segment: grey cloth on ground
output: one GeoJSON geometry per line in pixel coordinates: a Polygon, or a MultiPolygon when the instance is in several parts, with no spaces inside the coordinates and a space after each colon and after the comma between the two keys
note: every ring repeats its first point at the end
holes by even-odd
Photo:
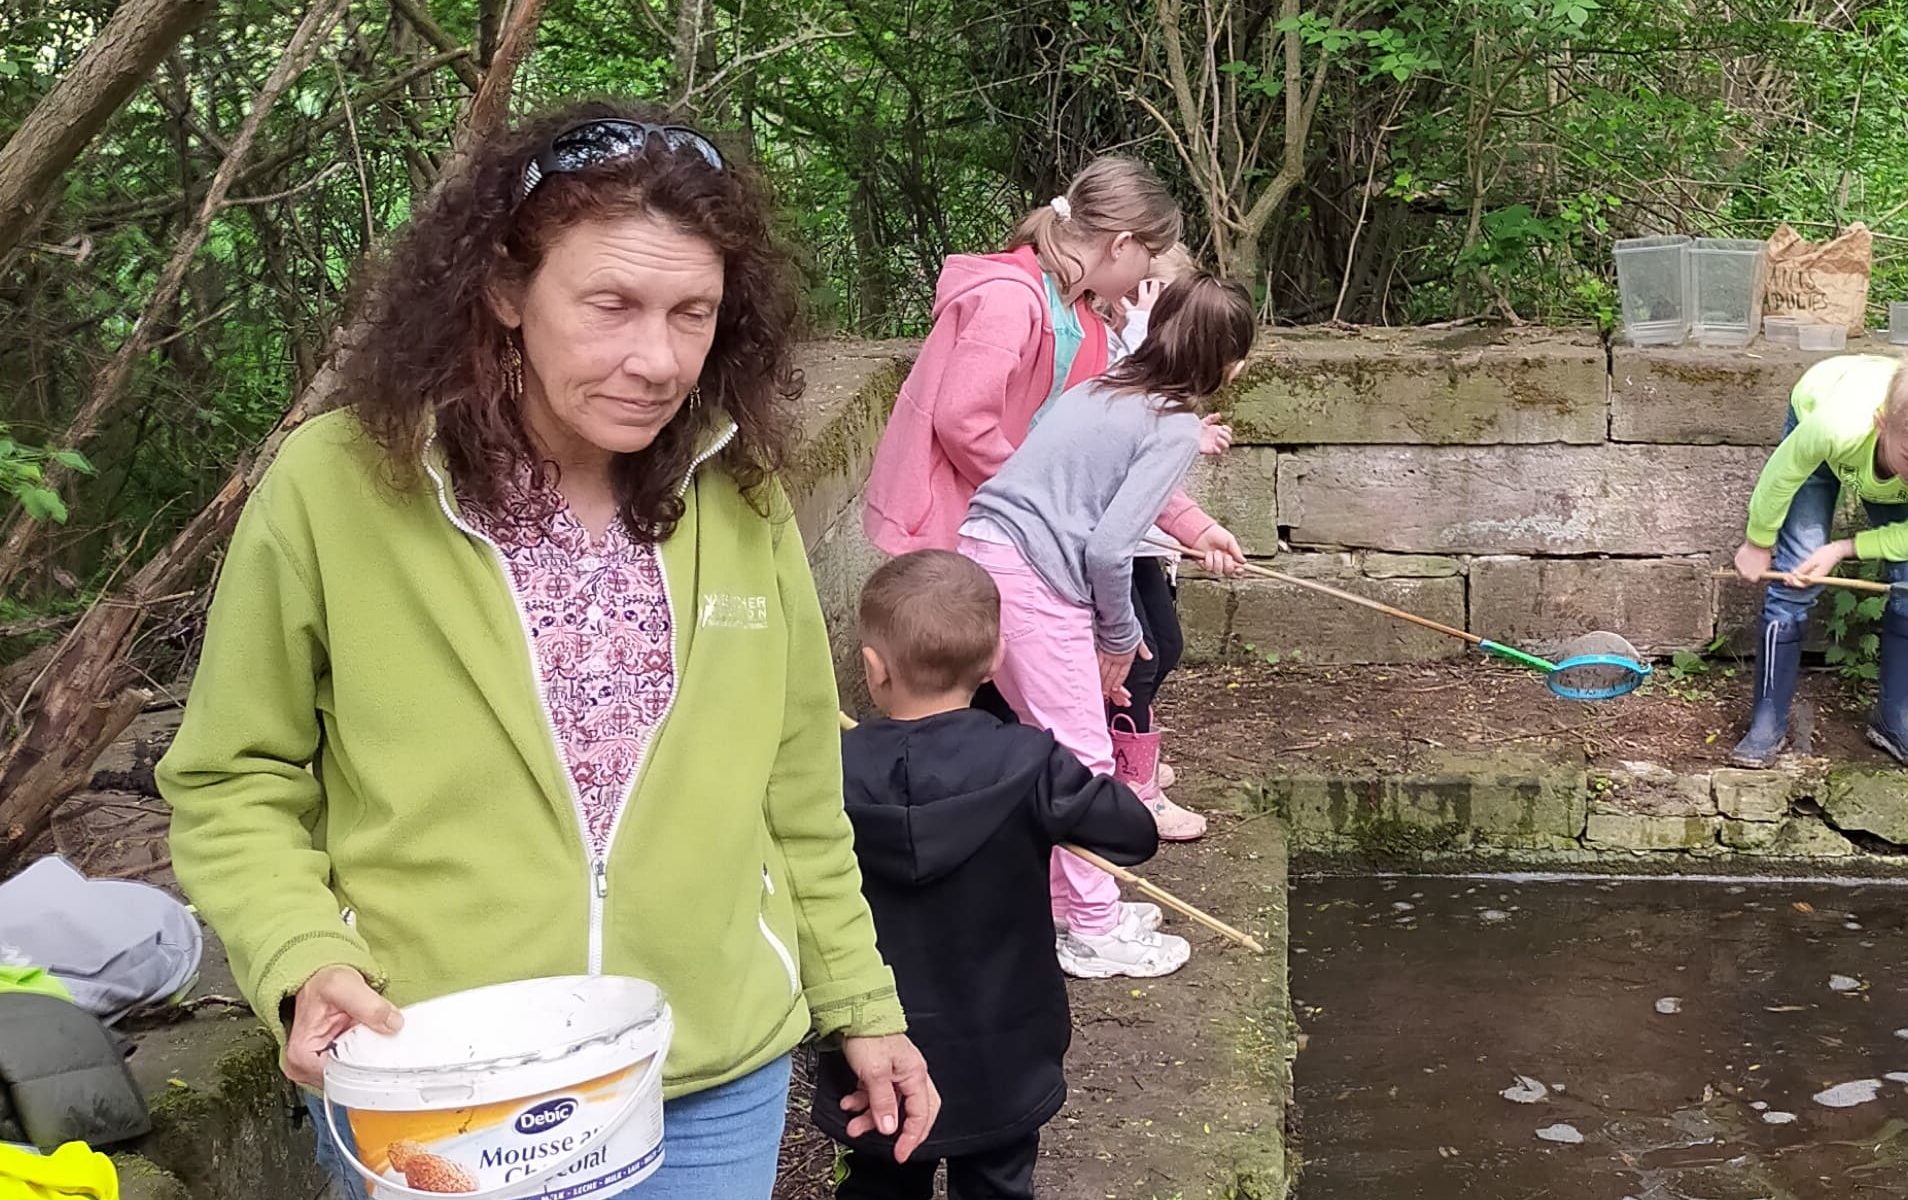
{"type": "Polygon", "coordinates": [[[1096,642],[1103,651],[1122,654],[1138,646],[1142,634],[1131,601],[1131,569],[1134,552],[1198,454],[1201,420],[1191,411],[1163,413],[1153,398],[1090,380],[1063,393],[997,475],[976,490],[967,518],[988,522],[1019,550],[1042,580],[1059,595],[1093,609],[1096,642]]]}
{"type": "Polygon", "coordinates": [[[116,1039],[97,1018],[61,998],[31,993],[0,993],[0,1094],[25,1140],[48,1153],[65,1142],[82,1141],[98,1147],[133,1139],[150,1132],[151,1121],[143,1093],[131,1075],[116,1039]]]}
{"type": "Polygon", "coordinates": [[[70,990],[77,1004],[109,1024],[132,1011],[170,999],[186,988],[197,974],[204,937],[194,914],[160,889],[131,881],[90,880],[61,857],[41,859],[0,887],[0,961],[44,967],[70,990]]]}

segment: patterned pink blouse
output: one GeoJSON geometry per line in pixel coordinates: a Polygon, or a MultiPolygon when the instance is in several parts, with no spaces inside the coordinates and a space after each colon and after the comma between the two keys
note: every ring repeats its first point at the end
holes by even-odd
{"type": "Polygon", "coordinates": [[[526,474],[520,477],[506,515],[465,504],[464,516],[502,551],[511,585],[526,620],[543,704],[554,722],[563,759],[576,793],[586,841],[593,858],[605,856],[618,814],[628,800],[645,750],[671,702],[675,685],[672,621],[656,546],[634,541],[617,520],[597,543],[552,486],[526,474]]]}

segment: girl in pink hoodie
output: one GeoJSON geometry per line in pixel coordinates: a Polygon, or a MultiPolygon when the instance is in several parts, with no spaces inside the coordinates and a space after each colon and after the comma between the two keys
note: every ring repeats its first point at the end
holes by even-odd
{"type": "MultiPolygon", "coordinates": [[[[1008,251],[991,255],[956,255],[947,260],[937,285],[933,326],[896,401],[867,482],[864,527],[873,544],[892,556],[922,549],[953,550],[973,492],[993,476],[1025,438],[1040,409],[1070,386],[1101,374],[1108,366],[1109,329],[1090,301],[1096,296],[1117,307],[1151,271],[1153,258],[1178,242],[1182,219],[1170,195],[1144,164],[1110,155],[1093,160],[1064,193],[1020,222],[1008,251]]],[[[1243,557],[1235,538],[1178,491],[1160,514],[1159,528],[1192,549],[1243,557]]]]}

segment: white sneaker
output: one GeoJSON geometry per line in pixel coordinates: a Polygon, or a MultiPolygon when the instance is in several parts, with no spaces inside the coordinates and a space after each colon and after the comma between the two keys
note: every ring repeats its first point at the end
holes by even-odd
{"type": "MultiPolygon", "coordinates": [[[[1155,932],[1163,926],[1163,913],[1159,906],[1146,902],[1131,902],[1121,901],[1119,923],[1120,928],[1135,928],[1142,932],[1155,932]]],[[[1063,937],[1067,931],[1066,923],[1054,920],[1054,928],[1057,939],[1063,937]]]]}
{"type": "Polygon", "coordinates": [[[1174,973],[1189,961],[1191,949],[1187,940],[1176,936],[1128,928],[1123,925],[1104,935],[1082,935],[1069,932],[1060,941],[1058,948],[1059,962],[1064,972],[1076,978],[1099,979],[1114,977],[1154,978],[1174,973]]]}

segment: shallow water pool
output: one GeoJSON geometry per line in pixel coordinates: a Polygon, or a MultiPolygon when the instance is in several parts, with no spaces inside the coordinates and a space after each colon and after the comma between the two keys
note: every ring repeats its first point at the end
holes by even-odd
{"type": "Polygon", "coordinates": [[[1908,1196],[1908,886],[1835,882],[1512,877],[1309,878],[1293,884],[1291,973],[1294,1007],[1307,1041],[1296,1062],[1300,1200],[1761,1200],[1908,1196]]]}

